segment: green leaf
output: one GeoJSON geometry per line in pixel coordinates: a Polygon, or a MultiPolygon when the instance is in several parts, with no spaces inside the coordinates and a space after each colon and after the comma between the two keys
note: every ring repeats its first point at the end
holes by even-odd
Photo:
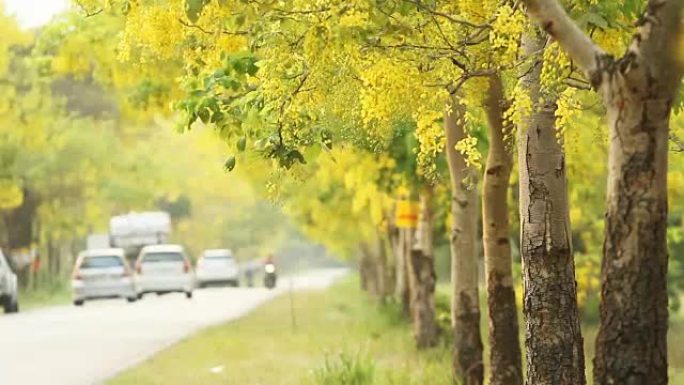
{"type": "Polygon", "coordinates": [[[131,5],[129,0],[125,0],[122,5],[121,7],[121,11],[123,15],[127,15],[130,11],[131,9],[131,5]]]}
{"type": "Polygon", "coordinates": [[[586,14],[586,18],[587,22],[593,25],[602,29],[606,29],[609,27],[608,22],[604,17],[598,14],[593,12],[590,12],[586,14]]]}
{"type": "Polygon", "coordinates": [[[245,150],[246,146],[246,137],[242,136],[244,137],[239,138],[237,142],[237,147],[238,151],[242,152],[245,150]]]}
{"type": "Polygon", "coordinates": [[[236,160],[235,156],[232,156],[232,155],[228,157],[224,164],[224,169],[228,171],[229,172],[233,170],[235,168],[236,164],[236,160]]]}
{"type": "Polygon", "coordinates": [[[202,122],[206,124],[210,121],[210,110],[207,108],[201,108],[197,113],[197,114],[202,122]]]}
{"type": "Polygon", "coordinates": [[[245,22],[246,18],[247,17],[243,14],[240,14],[235,17],[235,24],[239,27],[243,26],[245,22]]]}
{"type": "Polygon", "coordinates": [[[209,0],[185,0],[185,10],[187,18],[193,23],[197,22],[202,12],[204,7],[208,4],[209,0]]]}

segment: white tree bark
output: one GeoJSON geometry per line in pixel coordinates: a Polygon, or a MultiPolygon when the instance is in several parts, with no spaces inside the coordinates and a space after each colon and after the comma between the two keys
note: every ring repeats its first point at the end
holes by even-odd
{"type": "Polygon", "coordinates": [[[676,60],[684,0],[650,0],[642,17],[637,21],[638,29],[626,54],[618,60],[604,53],[577,27],[560,6],[557,0],[525,0],[529,12],[561,45],[578,64],[596,90],[600,92],[607,110],[610,133],[606,227],[601,276],[600,326],[596,342],[596,356],[594,360],[594,383],[598,385],[620,384],[637,385],[667,385],[667,252],[666,241],[667,197],[667,144],[671,107],[682,78],[682,69],[676,60]]]}
{"type": "Polygon", "coordinates": [[[445,135],[447,140],[446,155],[450,172],[452,199],[452,228],[450,241],[452,262],[452,284],[453,288],[452,305],[452,323],[454,331],[454,354],[453,365],[455,383],[466,385],[483,385],[483,349],[480,331],[480,313],[478,287],[478,266],[476,246],[477,232],[477,196],[476,181],[476,171],[466,165],[465,156],[454,148],[459,141],[465,138],[464,122],[465,118],[465,107],[452,99],[450,101],[451,111],[446,113],[444,119],[445,135]]]}

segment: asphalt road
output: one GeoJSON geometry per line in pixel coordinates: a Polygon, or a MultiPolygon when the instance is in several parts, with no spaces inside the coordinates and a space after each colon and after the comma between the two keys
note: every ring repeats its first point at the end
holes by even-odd
{"type": "Polygon", "coordinates": [[[295,278],[281,280],[277,289],[271,291],[261,288],[215,288],[195,291],[194,299],[187,299],[181,294],[170,294],[162,296],[148,295],[141,301],[129,304],[122,300],[106,300],[86,303],[84,307],[60,306],[29,311],[15,315],[0,316],[0,385],[74,385],[99,384],[123,370],[136,364],[200,329],[240,317],[272,298],[287,291],[291,285],[295,290],[324,288],[346,272],[342,269],[328,269],[309,272],[295,278]]]}

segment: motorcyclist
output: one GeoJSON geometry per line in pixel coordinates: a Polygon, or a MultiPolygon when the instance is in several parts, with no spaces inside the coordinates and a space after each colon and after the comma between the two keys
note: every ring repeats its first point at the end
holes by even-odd
{"type": "Polygon", "coordinates": [[[265,271],[264,280],[264,286],[271,288],[275,286],[277,277],[276,270],[275,259],[272,254],[268,254],[263,260],[264,266],[264,273],[265,271]]]}

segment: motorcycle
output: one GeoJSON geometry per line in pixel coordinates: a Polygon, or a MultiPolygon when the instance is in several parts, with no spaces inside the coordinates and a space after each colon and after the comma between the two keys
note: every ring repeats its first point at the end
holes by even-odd
{"type": "Polygon", "coordinates": [[[264,266],[264,275],[263,279],[264,283],[264,286],[269,289],[273,289],[276,285],[277,277],[275,266],[274,264],[270,263],[269,263],[264,266]]]}

